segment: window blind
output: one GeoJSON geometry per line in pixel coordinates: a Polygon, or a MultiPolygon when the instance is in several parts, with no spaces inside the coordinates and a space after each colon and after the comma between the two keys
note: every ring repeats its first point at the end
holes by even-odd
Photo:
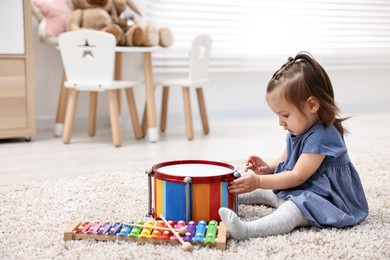
{"type": "MultiPolygon", "coordinates": [[[[301,51],[309,51],[326,67],[390,67],[390,0],[242,0],[238,1],[226,0],[147,0],[144,7],[145,19],[149,22],[168,27],[173,31],[175,39],[175,47],[182,48],[189,47],[192,39],[198,34],[210,34],[213,39],[213,45],[210,69],[214,71],[273,70],[286,60],[288,56],[292,56],[301,51]]],[[[180,71],[188,67],[188,61],[185,57],[185,53],[175,52],[163,52],[154,54],[154,66],[159,71],[180,71]]]]}

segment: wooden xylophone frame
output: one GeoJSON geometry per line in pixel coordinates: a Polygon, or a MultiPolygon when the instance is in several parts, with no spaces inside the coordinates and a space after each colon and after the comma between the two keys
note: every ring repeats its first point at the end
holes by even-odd
{"type": "MultiPolygon", "coordinates": [[[[66,241],[75,240],[92,239],[105,241],[126,240],[131,240],[139,242],[150,243],[163,243],[180,244],[179,240],[156,239],[152,238],[146,238],[130,237],[111,235],[102,235],[92,234],[76,233],[77,228],[84,222],[81,221],[75,221],[65,229],[64,234],[64,240],[66,241]]],[[[225,226],[223,222],[219,222],[218,225],[217,235],[214,244],[210,245],[206,245],[202,243],[197,243],[193,245],[199,245],[213,247],[220,250],[226,250],[227,231],[225,226]]]]}

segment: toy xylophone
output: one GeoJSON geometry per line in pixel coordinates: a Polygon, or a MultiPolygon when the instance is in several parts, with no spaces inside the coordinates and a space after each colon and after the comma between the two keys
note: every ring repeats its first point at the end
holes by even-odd
{"type": "Polygon", "coordinates": [[[132,240],[140,242],[161,243],[167,242],[168,243],[178,244],[181,242],[190,243],[194,245],[203,245],[216,248],[222,251],[226,249],[227,232],[223,223],[212,220],[207,223],[205,220],[184,222],[183,220],[177,221],[168,221],[170,228],[173,227],[176,235],[168,227],[165,221],[159,220],[130,222],[92,221],[76,221],[66,228],[64,235],[64,240],[90,239],[103,240],[132,240]],[[179,234],[179,238],[175,237],[179,234]]]}

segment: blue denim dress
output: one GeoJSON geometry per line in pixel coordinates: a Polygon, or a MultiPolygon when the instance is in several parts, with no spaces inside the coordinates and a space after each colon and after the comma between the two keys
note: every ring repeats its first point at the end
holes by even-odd
{"type": "Polygon", "coordinates": [[[333,125],[326,129],[320,121],[305,133],[299,136],[295,136],[290,133],[287,136],[287,158],[278,165],[275,170],[275,174],[285,171],[292,170],[297,162],[299,157],[303,153],[313,153],[325,155],[325,159],[317,170],[308,180],[298,187],[281,190],[274,190],[274,193],[280,198],[293,201],[300,209],[313,226],[320,227],[342,227],[355,225],[365,219],[368,214],[368,205],[359,175],[349,158],[344,140],[341,135],[333,125]]]}

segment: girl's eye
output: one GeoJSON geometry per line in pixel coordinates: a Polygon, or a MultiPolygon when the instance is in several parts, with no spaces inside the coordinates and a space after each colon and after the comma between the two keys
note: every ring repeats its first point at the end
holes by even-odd
{"type": "Polygon", "coordinates": [[[287,113],[286,115],[282,115],[283,118],[288,118],[289,116],[287,113]]]}

